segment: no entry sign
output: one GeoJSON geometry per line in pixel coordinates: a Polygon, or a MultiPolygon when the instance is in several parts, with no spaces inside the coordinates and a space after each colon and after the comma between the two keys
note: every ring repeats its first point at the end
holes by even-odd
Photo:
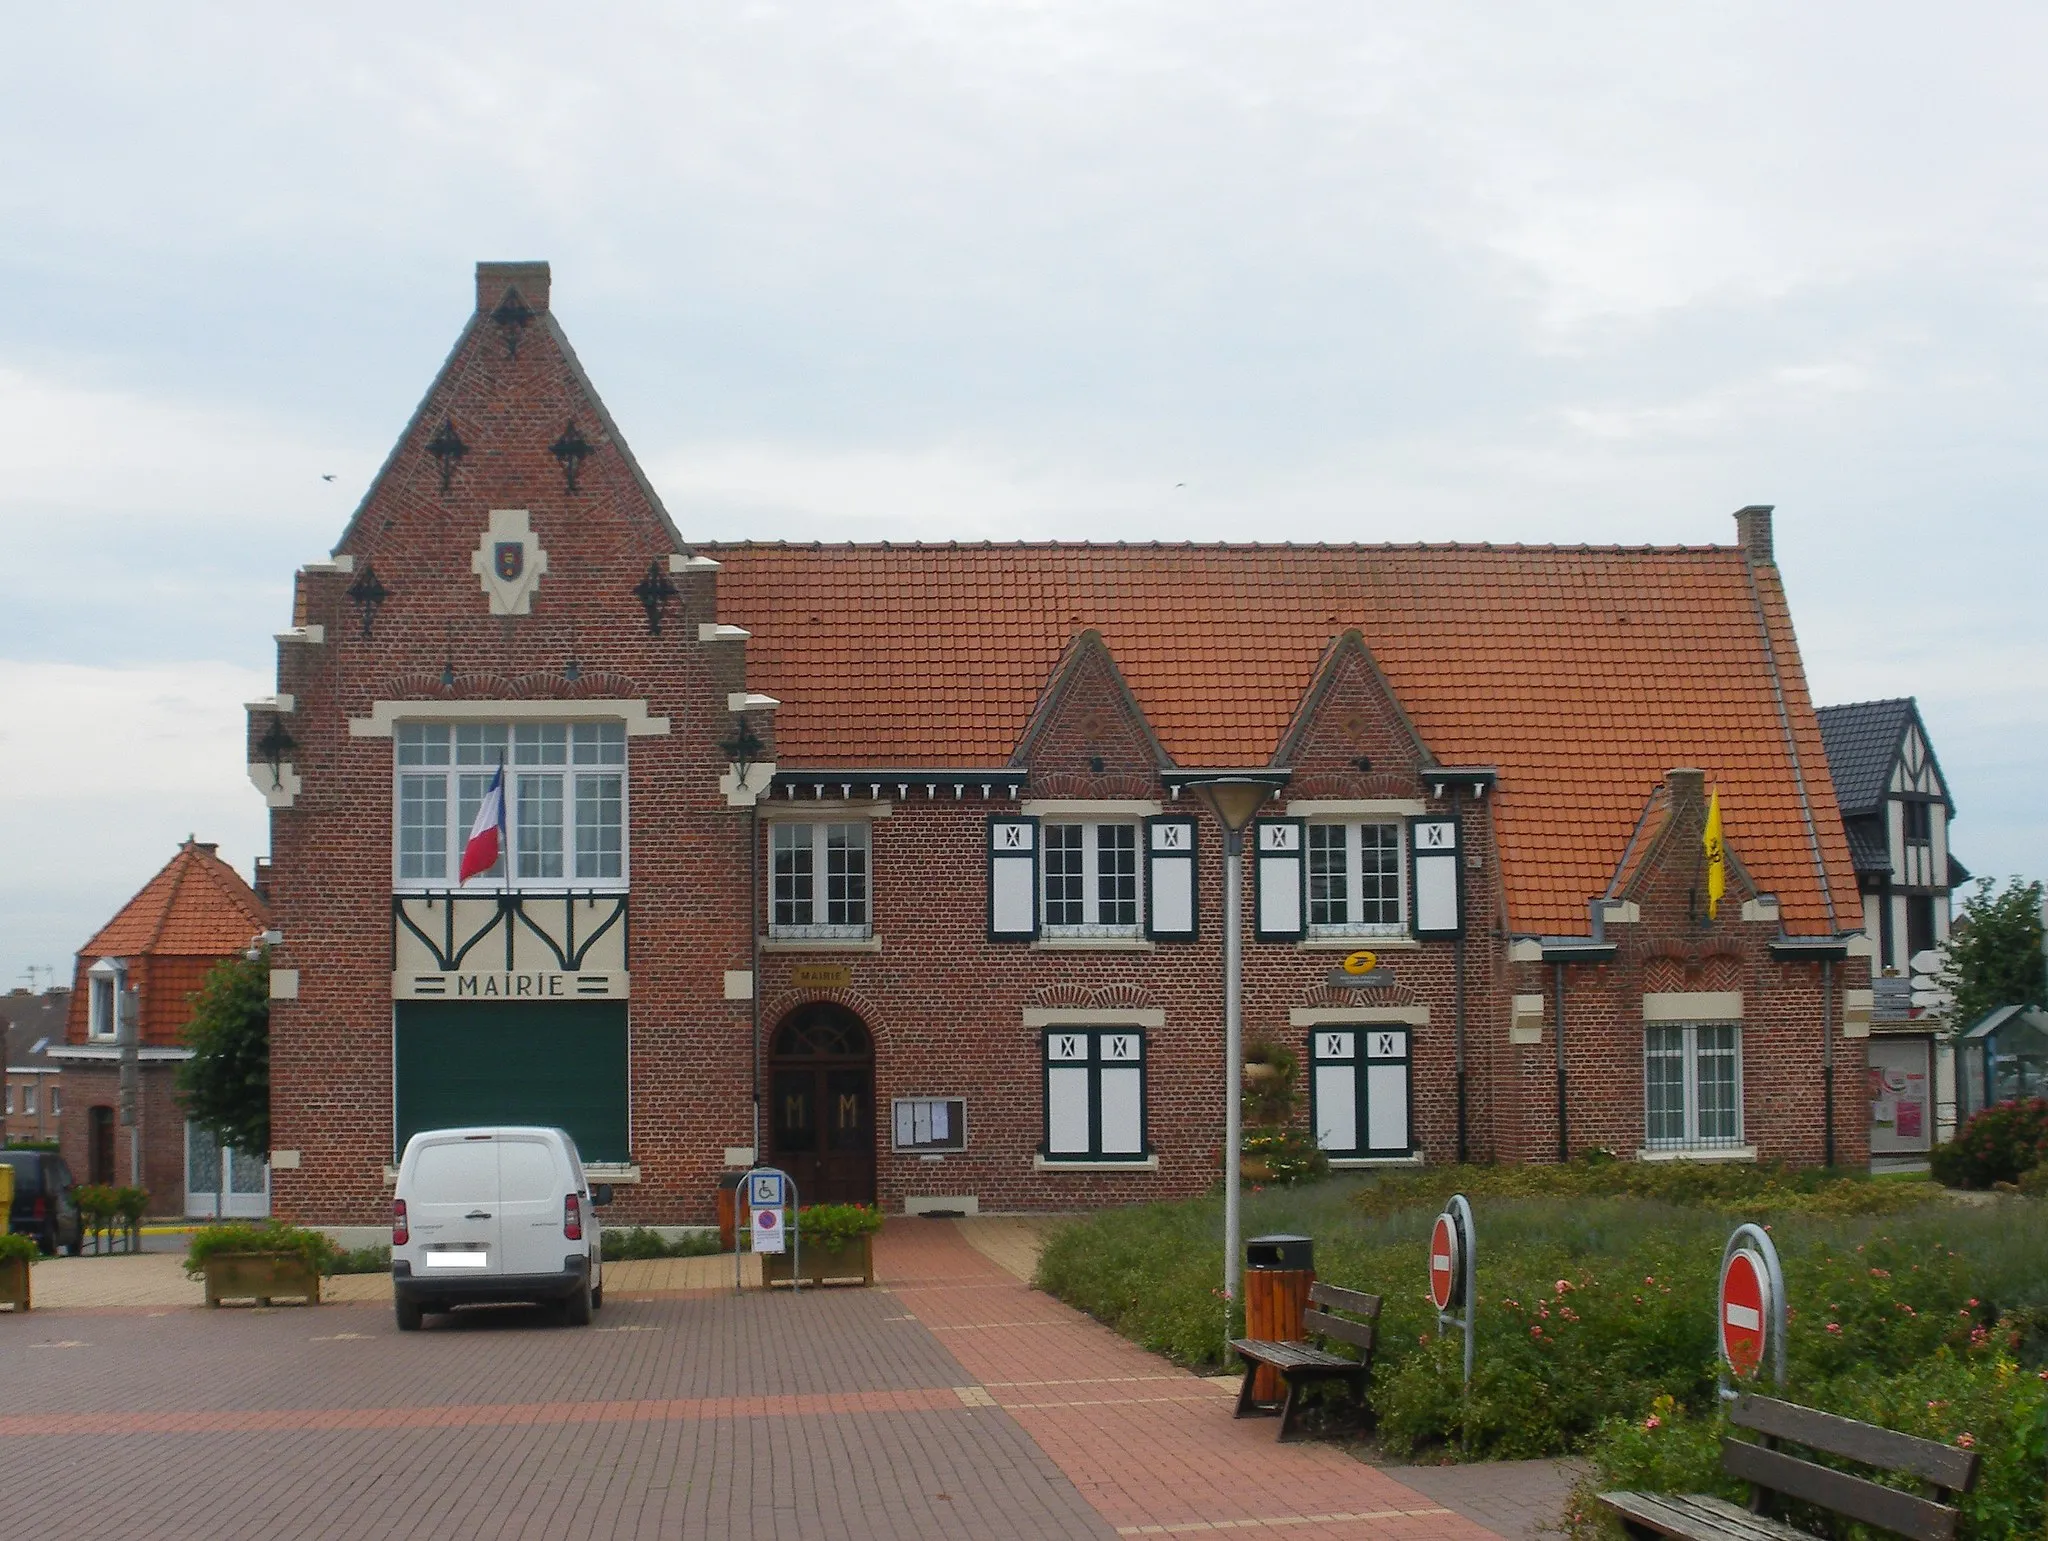
{"type": "Polygon", "coordinates": [[[1429,1294],[1438,1312],[1448,1311],[1457,1293],[1457,1284],[1462,1272],[1461,1239],[1450,1213],[1438,1215],[1432,1230],[1429,1247],[1429,1294]]]}
{"type": "Polygon", "coordinates": [[[1726,1261],[1722,1274],[1719,1305],[1720,1346],[1725,1360],[1738,1377],[1754,1376],[1765,1358],[1772,1305],[1769,1278],[1762,1257],[1745,1247],[1733,1251],[1726,1261]]]}

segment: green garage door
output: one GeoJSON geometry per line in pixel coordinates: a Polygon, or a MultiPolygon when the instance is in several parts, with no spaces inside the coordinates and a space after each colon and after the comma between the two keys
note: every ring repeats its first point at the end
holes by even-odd
{"type": "Polygon", "coordinates": [[[626,1002],[492,1003],[402,1001],[396,1004],[395,1053],[396,1149],[419,1130],[474,1125],[537,1125],[562,1127],[572,1135],[585,1161],[623,1162],[629,1159],[626,1002]]]}

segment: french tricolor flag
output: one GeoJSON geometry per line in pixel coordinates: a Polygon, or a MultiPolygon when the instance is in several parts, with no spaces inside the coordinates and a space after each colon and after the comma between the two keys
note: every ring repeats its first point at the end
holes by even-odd
{"type": "Polygon", "coordinates": [[[502,762],[495,773],[478,811],[462,855],[458,883],[466,884],[472,877],[486,873],[498,863],[504,844],[505,811],[503,782],[504,772],[502,762]]]}

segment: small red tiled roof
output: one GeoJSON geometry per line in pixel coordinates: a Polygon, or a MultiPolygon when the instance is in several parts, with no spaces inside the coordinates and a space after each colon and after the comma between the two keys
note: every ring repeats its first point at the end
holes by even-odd
{"type": "Polygon", "coordinates": [[[89,961],[102,957],[174,956],[215,958],[244,950],[254,935],[269,928],[268,911],[247,882],[216,854],[216,846],[187,840],[173,857],[80,951],[89,961]]]}
{"type": "Polygon", "coordinates": [[[1721,793],[1726,839],[1764,890],[1778,894],[1788,930],[1817,933],[1857,924],[1856,888],[1778,572],[1734,547],[1632,548],[1455,546],[805,545],[738,543],[695,547],[719,560],[719,620],[748,627],[748,687],[777,696],[776,751],[783,767],[1002,766],[1063,652],[1078,631],[1098,630],[1165,749],[1181,767],[1267,764],[1333,636],[1358,628],[1432,753],[1444,764],[1499,767],[1497,822],[1512,925],[1518,931],[1583,934],[1588,899],[1605,891],[1650,792],[1672,766],[1698,765],[1721,793]]]}

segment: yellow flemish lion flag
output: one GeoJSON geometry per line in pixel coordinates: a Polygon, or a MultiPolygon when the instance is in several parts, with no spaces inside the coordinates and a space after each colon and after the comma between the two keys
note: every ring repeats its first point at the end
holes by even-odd
{"type": "Polygon", "coordinates": [[[1726,858],[1718,793],[1717,788],[1711,795],[1703,836],[1703,840],[1707,869],[1707,907],[1710,921],[1717,918],[1718,906],[1726,889],[1726,858]]]}

